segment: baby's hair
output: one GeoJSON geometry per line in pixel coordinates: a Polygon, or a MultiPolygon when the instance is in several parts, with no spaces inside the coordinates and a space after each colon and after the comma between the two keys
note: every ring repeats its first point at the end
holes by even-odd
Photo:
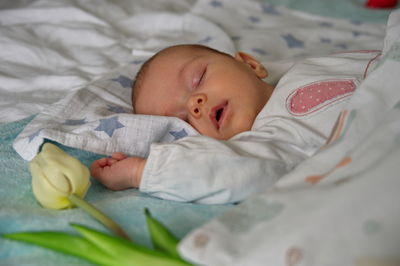
{"type": "Polygon", "coordinates": [[[185,47],[194,49],[205,50],[211,52],[217,53],[222,55],[231,57],[232,56],[228,54],[209,47],[207,46],[195,44],[189,44],[185,45],[178,45],[169,47],[162,50],[157,53],[144,62],[141,67],[137,73],[132,85],[132,105],[134,109],[137,98],[137,92],[140,88],[144,82],[144,78],[149,67],[154,59],[161,54],[164,53],[172,48],[174,48],[185,47]]]}

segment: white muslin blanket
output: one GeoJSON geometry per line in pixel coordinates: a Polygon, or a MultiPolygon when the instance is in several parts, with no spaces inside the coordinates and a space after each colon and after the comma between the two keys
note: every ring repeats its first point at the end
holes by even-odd
{"type": "Polygon", "coordinates": [[[133,66],[128,66],[90,84],[86,87],[76,91],[38,114],[33,120],[16,139],[13,146],[24,159],[31,160],[37,153],[41,145],[46,139],[58,142],[68,146],[82,149],[97,153],[110,155],[114,152],[119,151],[131,155],[146,157],[151,142],[166,142],[176,140],[189,135],[198,134],[190,125],[179,119],[170,117],[134,115],[130,103],[133,66]]]}

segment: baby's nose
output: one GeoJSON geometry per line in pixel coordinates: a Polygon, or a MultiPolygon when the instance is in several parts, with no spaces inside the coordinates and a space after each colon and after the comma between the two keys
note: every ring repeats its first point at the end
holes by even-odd
{"type": "Polygon", "coordinates": [[[204,105],[207,101],[207,97],[205,94],[201,93],[199,93],[191,96],[188,101],[188,109],[191,115],[197,118],[201,117],[202,113],[202,109],[204,105]]]}

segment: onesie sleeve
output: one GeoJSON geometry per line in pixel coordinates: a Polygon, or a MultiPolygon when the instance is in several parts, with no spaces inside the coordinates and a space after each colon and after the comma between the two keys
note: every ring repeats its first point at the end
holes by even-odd
{"type": "Polygon", "coordinates": [[[275,128],[266,132],[245,132],[228,141],[221,141],[203,136],[189,137],[173,143],[161,144],[153,144],[144,170],[139,190],[164,199],[187,202],[195,202],[205,204],[215,204],[232,203],[242,200],[247,196],[270,186],[301,161],[308,157],[312,152],[301,137],[288,130],[279,130],[275,128]]]}

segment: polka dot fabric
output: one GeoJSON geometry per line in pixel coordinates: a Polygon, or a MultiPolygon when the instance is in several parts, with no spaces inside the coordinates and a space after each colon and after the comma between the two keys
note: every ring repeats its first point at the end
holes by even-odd
{"type": "Polygon", "coordinates": [[[338,101],[352,94],[356,87],[355,83],[351,80],[329,80],[325,81],[322,81],[306,85],[297,89],[288,96],[286,105],[290,113],[297,116],[302,116],[307,115],[321,109],[338,101]]]}

